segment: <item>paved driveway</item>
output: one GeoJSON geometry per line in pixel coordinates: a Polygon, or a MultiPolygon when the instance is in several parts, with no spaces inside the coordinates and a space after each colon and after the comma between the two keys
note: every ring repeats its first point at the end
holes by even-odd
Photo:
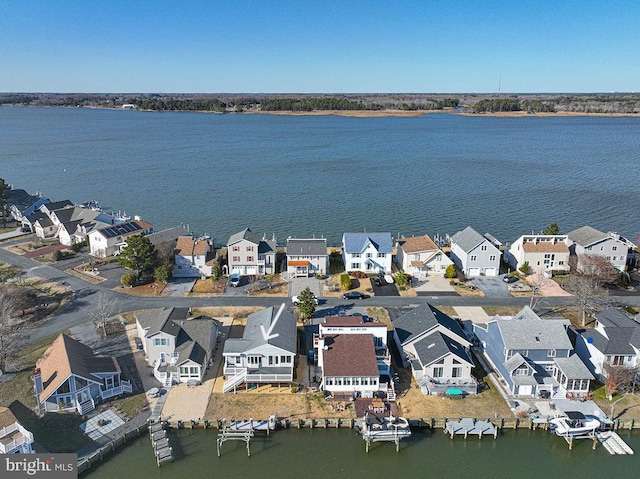
{"type": "Polygon", "coordinates": [[[470,281],[484,293],[486,297],[493,298],[506,298],[510,297],[507,287],[507,283],[502,280],[502,275],[497,277],[475,277],[470,281]]]}
{"type": "Polygon", "coordinates": [[[288,287],[290,297],[294,296],[299,295],[301,291],[308,287],[315,294],[317,298],[320,298],[322,289],[320,281],[315,278],[311,278],[297,277],[299,278],[294,278],[289,281],[289,289],[288,287]]]}

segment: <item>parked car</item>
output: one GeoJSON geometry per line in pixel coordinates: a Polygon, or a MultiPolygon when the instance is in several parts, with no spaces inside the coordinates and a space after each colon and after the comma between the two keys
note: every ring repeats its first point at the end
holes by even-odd
{"type": "Polygon", "coordinates": [[[381,286],[383,283],[383,278],[382,278],[379,276],[375,276],[371,278],[371,283],[376,286],[381,286]]]}
{"type": "Polygon", "coordinates": [[[360,299],[360,300],[370,298],[370,295],[361,293],[356,291],[352,292],[347,292],[342,295],[343,299],[347,300],[360,299]]]}
{"type": "Polygon", "coordinates": [[[510,275],[506,275],[503,277],[503,281],[506,283],[513,283],[519,280],[517,279],[519,278],[510,275]]]}
{"type": "MultiPolygon", "coordinates": [[[[293,296],[292,299],[292,303],[295,307],[296,306],[299,304],[299,300],[298,296],[293,296]]],[[[314,294],[313,298],[316,305],[320,304],[318,299],[314,294]]]]}
{"type": "Polygon", "coordinates": [[[240,274],[238,273],[232,273],[230,277],[229,284],[234,287],[235,287],[239,286],[240,282],[240,274]]]}

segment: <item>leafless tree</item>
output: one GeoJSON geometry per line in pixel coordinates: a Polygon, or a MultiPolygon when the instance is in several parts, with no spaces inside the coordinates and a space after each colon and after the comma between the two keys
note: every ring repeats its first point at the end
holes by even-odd
{"type": "Polygon", "coordinates": [[[531,285],[532,291],[529,307],[534,310],[538,304],[541,298],[541,290],[550,280],[545,276],[543,272],[538,272],[528,278],[527,282],[531,285]]]}
{"type": "Polygon", "coordinates": [[[618,270],[605,258],[601,256],[589,254],[584,254],[575,256],[575,271],[579,274],[589,278],[599,287],[601,287],[607,283],[615,282],[618,277],[618,270]]]}
{"type": "Polygon", "coordinates": [[[608,297],[604,294],[606,293],[600,286],[598,281],[591,277],[579,274],[573,274],[564,285],[564,288],[574,296],[576,305],[580,308],[582,319],[581,323],[582,327],[586,327],[586,317],[592,315],[605,307],[608,302],[608,297]]]}
{"type": "Polygon", "coordinates": [[[637,373],[636,368],[620,365],[614,365],[607,363],[603,363],[603,370],[606,376],[605,385],[605,393],[610,399],[616,393],[632,393],[635,386],[635,380],[637,373]]]}
{"type": "Polygon", "coordinates": [[[107,322],[114,314],[116,310],[117,301],[113,298],[110,298],[105,292],[101,292],[98,296],[94,304],[93,310],[89,313],[91,318],[94,320],[97,326],[102,328],[104,336],[107,336],[106,326],[107,322]]]}
{"type": "Polygon", "coordinates": [[[0,373],[6,371],[8,359],[16,354],[27,342],[28,336],[24,330],[24,324],[18,316],[18,309],[15,298],[5,290],[0,290],[0,373]]]}
{"type": "Polygon", "coordinates": [[[164,241],[159,243],[156,248],[161,258],[166,261],[173,263],[174,259],[175,251],[175,241],[167,240],[169,241],[164,241]]]}

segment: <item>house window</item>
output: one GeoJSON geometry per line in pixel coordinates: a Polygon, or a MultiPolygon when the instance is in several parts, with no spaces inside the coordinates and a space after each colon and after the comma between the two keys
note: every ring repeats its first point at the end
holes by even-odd
{"type": "Polygon", "coordinates": [[[505,358],[508,359],[512,356],[512,352],[513,351],[506,349],[504,351],[505,358]]]}
{"type": "Polygon", "coordinates": [[[253,251],[253,246],[250,245],[246,247],[246,251],[253,251]]]}
{"type": "Polygon", "coordinates": [[[153,346],[168,346],[169,344],[169,340],[166,338],[155,338],[153,341],[153,346]]]}
{"type": "Polygon", "coordinates": [[[435,378],[439,378],[443,377],[443,373],[444,369],[443,367],[434,367],[433,370],[433,377],[435,378]]]}
{"type": "Polygon", "coordinates": [[[442,257],[442,254],[441,253],[437,253],[435,257],[435,261],[440,261],[442,257]]]}
{"type": "Polygon", "coordinates": [[[612,251],[617,251],[617,246],[612,246],[612,251]]]}
{"type": "Polygon", "coordinates": [[[553,373],[554,369],[554,365],[552,364],[546,364],[544,367],[545,371],[551,373],[553,373]]]}
{"type": "Polygon", "coordinates": [[[366,258],[370,258],[372,257],[372,253],[366,253],[366,258]]]}
{"type": "Polygon", "coordinates": [[[359,253],[353,253],[352,256],[354,258],[360,258],[361,256],[361,254],[359,253]]]}
{"type": "Polygon", "coordinates": [[[620,366],[624,365],[625,356],[612,356],[611,359],[611,364],[615,366],[620,366]]]}
{"type": "Polygon", "coordinates": [[[233,262],[240,262],[240,257],[238,256],[233,256],[232,259],[233,262]]]}
{"type": "Polygon", "coordinates": [[[248,359],[248,363],[251,365],[258,365],[260,362],[260,357],[258,356],[249,356],[248,359]]]}
{"type": "Polygon", "coordinates": [[[486,251],[487,249],[487,245],[482,245],[481,247],[481,251],[486,251]]]}
{"type": "Polygon", "coordinates": [[[453,367],[452,370],[452,377],[455,378],[462,377],[462,368],[460,367],[453,367]]]}
{"type": "Polygon", "coordinates": [[[351,269],[360,269],[360,263],[351,263],[351,269]]]}
{"type": "Polygon", "coordinates": [[[377,257],[380,258],[384,258],[386,257],[386,253],[378,253],[377,257]]]}
{"type": "Polygon", "coordinates": [[[477,257],[476,255],[471,255],[470,257],[470,261],[476,261],[477,257]]]}
{"type": "Polygon", "coordinates": [[[550,357],[556,357],[556,350],[554,349],[549,349],[547,353],[547,356],[550,357]]]}
{"type": "Polygon", "coordinates": [[[528,375],[529,370],[528,366],[524,365],[520,365],[515,371],[515,375],[518,376],[524,376],[528,375]]]}
{"type": "Polygon", "coordinates": [[[247,262],[252,262],[254,261],[254,257],[252,256],[247,256],[247,262]]]}
{"type": "Polygon", "coordinates": [[[495,261],[496,257],[495,255],[492,255],[489,257],[490,261],[495,261]]]}
{"type": "Polygon", "coordinates": [[[240,250],[239,246],[236,245],[232,247],[232,251],[237,252],[241,251],[240,250]]]}

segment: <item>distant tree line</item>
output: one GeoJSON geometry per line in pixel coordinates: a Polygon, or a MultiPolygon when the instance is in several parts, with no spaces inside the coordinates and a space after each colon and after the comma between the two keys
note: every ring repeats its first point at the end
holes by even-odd
{"type": "Polygon", "coordinates": [[[155,97],[151,98],[141,98],[135,100],[135,105],[139,108],[144,110],[167,111],[204,111],[225,112],[227,107],[226,104],[216,99],[191,99],[164,97],[155,97]]]}
{"type": "Polygon", "coordinates": [[[551,103],[544,102],[540,100],[526,100],[522,101],[517,98],[502,98],[498,99],[484,99],[472,105],[470,110],[474,113],[492,113],[503,112],[526,111],[527,113],[550,112],[556,112],[555,105],[551,103]]]}
{"type": "Polygon", "coordinates": [[[361,101],[355,101],[344,98],[334,97],[322,97],[318,98],[285,98],[263,99],[260,103],[260,109],[263,111],[312,111],[335,110],[379,110],[382,106],[373,104],[368,106],[361,101]]]}

